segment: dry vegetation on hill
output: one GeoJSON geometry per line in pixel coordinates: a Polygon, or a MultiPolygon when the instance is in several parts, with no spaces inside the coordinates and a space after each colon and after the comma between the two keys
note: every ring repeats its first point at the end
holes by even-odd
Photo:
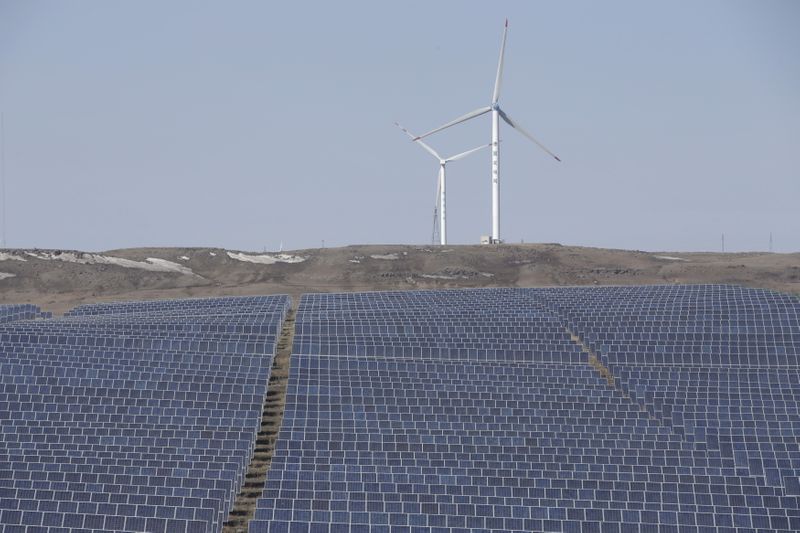
{"type": "Polygon", "coordinates": [[[384,290],[503,286],[534,287],[538,286],[700,283],[730,283],[800,293],[800,254],[740,253],[659,253],[575,247],[552,244],[527,244],[492,246],[388,246],[376,245],[291,251],[284,255],[252,253],[238,254],[211,248],[147,248],[115,250],[94,254],[64,251],[20,250],[0,252],[0,272],[14,276],[0,278],[0,303],[33,303],[59,314],[81,303],[115,300],[282,293],[297,296],[305,292],[384,290]]]}

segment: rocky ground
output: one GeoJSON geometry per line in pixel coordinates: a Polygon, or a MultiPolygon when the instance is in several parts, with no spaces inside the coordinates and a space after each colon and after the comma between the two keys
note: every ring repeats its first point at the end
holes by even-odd
{"type": "Polygon", "coordinates": [[[288,293],[296,297],[305,292],[353,291],[502,286],[528,287],[570,285],[729,283],[772,289],[800,294],[800,254],[760,253],[661,253],[574,247],[555,244],[524,244],[493,246],[403,246],[365,245],[264,254],[208,248],[136,248],[93,253],[59,250],[0,250],[0,303],[32,303],[59,315],[78,304],[99,301],[254,294],[288,293]]]}

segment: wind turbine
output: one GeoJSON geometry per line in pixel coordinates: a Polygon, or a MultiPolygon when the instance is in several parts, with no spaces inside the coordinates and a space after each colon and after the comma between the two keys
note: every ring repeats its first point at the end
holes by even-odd
{"type": "Polygon", "coordinates": [[[422,148],[436,158],[439,162],[439,167],[437,193],[438,208],[440,220],[440,245],[447,245],[446,230],[446,167],[447,163],[461,159],[477,151],[490,146],[489,144],[483,145],[447,158],[441,156],[431,147],[422,141],[398,123],[394,124],[399,128],[422,148]]]}
{"type": "Polygon", "coordinates": [[[490,112],[492,120],[492,165],[491,169],[492,191],[492,242],[500,243],[499,219],[499,126],[499,119],[501,119],[537,145],[543,150],[558,161],[562,161],[503,111],[499,105],[501,82],[508,26],[508,22],[506,18],[491,105],[477,109],[413,139],[418,142],[423,138],[455,125],[490,112]]]}

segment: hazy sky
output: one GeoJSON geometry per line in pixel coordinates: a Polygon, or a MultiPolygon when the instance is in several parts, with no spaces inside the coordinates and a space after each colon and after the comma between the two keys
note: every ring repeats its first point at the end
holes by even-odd
{"type": "MultiPolygon", "coordinates": [[[[136,246],[214,246],[251,250],[328,246],[362,243],[430,243],[437,163],[393,126],[395,119],[419,133],[490,102],[504,17],[510,20],[502,107],[564,160],[559,165],[510,128],[502,128],[501,231],[506,240],[655,250],[719,250],[723,231],[729,251],[766,250],[772,231],[776,251],[800,251],[800,1],[429,2],[216,2],[0,0],[0,108],[4,112],[8,246],[98,250],[136,246]]],[[[448,231],[451,243],[474,243],[491,229],[490,156],[488,150],[448,166],[448,231]]],[[[428,139],[447,156],[490,141],[489,115],[428,139]]]]}

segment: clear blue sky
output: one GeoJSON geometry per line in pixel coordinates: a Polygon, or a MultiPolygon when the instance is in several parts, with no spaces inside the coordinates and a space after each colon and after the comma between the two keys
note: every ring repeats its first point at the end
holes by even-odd
{"type": "MultiPolygon", "coordinates": [[[[718,250],[723,231],[729,251],[766,250],[771,231],[777,251],[800,251],[800,1],[426,2],[265,2],[57,1],[0,0],[0,106],[6,118],[7,245],[99,250],[135,246],[215,246],[251,250],[313,247],[365,243],[430,243],[437,163],[394,128],[394,120],[420,132],[489,103],[504,19],[510,20],[503,95],[503,109],[564,159],[558,165],[513,130],[504,127],[501,192],[502,236],[508,240],[655,250],[718,250]]],[[[490,163],[488,150],[449,166],[449,236],[452,243],[474,243],[490,230],[490,163]]],[[[490,123],[488,116],[429,138],[444,153],[455,153],[489,141],[490,123]]]]}

